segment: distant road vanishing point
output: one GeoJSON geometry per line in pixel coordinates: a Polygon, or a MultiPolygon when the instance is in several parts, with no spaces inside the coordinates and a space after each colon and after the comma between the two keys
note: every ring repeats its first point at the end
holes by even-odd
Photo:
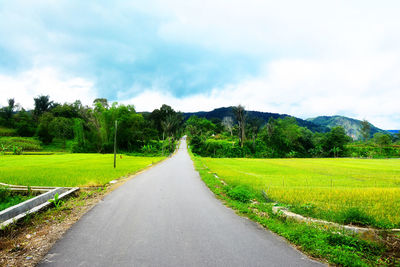
{"type": "Polygon", "coordinates": [[[319,266],[322,264],[311,260],[280,238],[251,221],[236,214],[218,201],[201,180],[193,165],[186,148],[186,141],[182,140],[179,150],[175,155],[129,181],[108,195],[69,230],[53,247],[38,266],[210,266],[319,266]]]}

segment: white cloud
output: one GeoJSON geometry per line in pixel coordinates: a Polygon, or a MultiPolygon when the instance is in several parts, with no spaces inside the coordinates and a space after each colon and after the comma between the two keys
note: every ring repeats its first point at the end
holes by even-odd
{"type": "MultiPolygon", "coordinates": [[[[230,63],[233,57],[243,56],[243,65],[255,68],[249,74],[258,76],[244,79],[236,83],[239,77],[230,77],[232,82],[204,89],[204,93],[188,96],[174,97],[172,81],[180,75],[163,69],[147,76],[153,85],[142,89],[137,81],[129,82],[131,89],[121,88],[105,95],[116,97],[121,102],[134,104],[138,110],[151,110],[165,103],[183,111],[209,110],[217,107],[244,104],[249,109],[290,114],[305,118],[314,116],[339,114],[362,119],[367,119],[381,128],[400,128],[400,109],[397,102],[400,97],[400,36],[399,1],[340,0],[334,1],[306,0],[302,1],[288,0],[277,1],[269,0],[194,0],[190,1],[174,0],[149,0],[128,2],[115,1],[111,4],[96,4],[66,1],[52,5],[49,0],[31,4],[21,1],[11,1],[0,8],[0,33],[8,37],[2,39],[0,44],[13,53],[20,55],[25,68],[29,68],[29,61],[34,66],[32,70],[10,75],[0,73],[0,105],[4,105],[7,98],[13,97],[25,107],[33,107],[33,97],[42,94],[48,94],[56,101],[63,102],[78,99],[90,104],[97,95],[94,85],[101,87],[101,82],[88,80],[82,77],[109,76],[116,82],[130,75],[139,77],[141,69],[118,69],[120,64],[103,72],[105,66],[95,66],[88,63],[109,65],[113,61],[133,60],[145,53],[156,53],[150,49],[129,50],[125,53],[123,47],[134,47],[139,39],[141,48],[151,47],[155,44],[177,45],[186,51],[183,62],[190,68],[196,65],[198,57],[190,58],[188,51],[210,51],[230,63]],[[90,46],[104,48],[89,56],[90,46]],[[108,43],[120,43],[119,49],[112,50],[108,43]],[[151,26],[143,28],[140,22],[149,22],[151,26]],[[258,72],[259,63],[264,63],[264,69],[258,72]],[[84,76],[78,77],[65,72],[74,72],[84,76]],[[137,40],[128,36],[140,36],[137,40]],[[85,76],[80,70],[88,70],[85,76]],[[122,75],[112,75],[121,71],[122,75]]],[[[204,63],[195,72],[206,73],[208,66],[204,63]]],[[[145,62],[143,69],[152,69],[154,62],[145,62]]],[[[192,80],[186,79],[184,86],[190,88],[192,80]]],[[[211,65],[220,62],[209,58],[211,65]]],[[[163,60],[163,55],[157,55],[156,60],[163,60]]],[[[171,63],[170,70],[177,68],[171,63]]]]}
{"type": "Polygon", "coordinates": [[[34,104],[33,97],[40,95],[49,95],[51,100],[62,103],[67,102],[73,102],[79,99],[85,104],[91,104],[97,95],[92,82],[80,77],[69,77],[60,73],[60,72],[53,68],[49,68],[34,69],[20,73],[16,76],[0,75],[0,105],[7,105],[7,99],[12,98],[24,108],[29,109],[33,108],[34,104]]]}
{"type": "Polygon", "coordinates": [[[269,112],[285,113],[304,118],[322,115],[345,115],[360,119],[366,119],[377,126],[386,129],[395,129],[400,128],[398,99],[400,99],[400,79],[396,73],[400,73],[400,60],[392,55],[382,55],[381,57],[361,58],[346,61],[340,60],[283,60],[271,62],[266,65],[264,73],[259,77],[222,88],[216,88],[209,93],[201,94],[180,98],[174,97],[170,94],[154,88],[150,90],[144,90],[137,96],[124,102],[134,104],[139,111],[158,109],[163,103],[168,104],[178,110],[189,111],[210,110],[217,107],[244,104],[248,110],[257,110],[269,112]]]}

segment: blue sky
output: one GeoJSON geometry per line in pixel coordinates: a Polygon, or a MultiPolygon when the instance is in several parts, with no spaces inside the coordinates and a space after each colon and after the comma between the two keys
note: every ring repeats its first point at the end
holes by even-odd
{"type": "Polygon", "coordinates": [[[7,98],[13,97],[24,107],[33,107],[33,96],[48,94],[56,101],[63,102],[78,99],[89,105],[95,97],[105,97],[112,101],[135,105],[138,110],[151,110],[166,102],[181,111],[209,110],[221,106],[243,104],[248,109],[291,114],[303,118],[339,114],[367,120],[382,128],[400,128],[400,109],[397,101],[400,97],[400,21],[398,17],[399,1],[320,1],[316,0],[294,1],[243,1],[239,0],[167,1],[0,1],[0,105],[5,105],[7,98]]]}

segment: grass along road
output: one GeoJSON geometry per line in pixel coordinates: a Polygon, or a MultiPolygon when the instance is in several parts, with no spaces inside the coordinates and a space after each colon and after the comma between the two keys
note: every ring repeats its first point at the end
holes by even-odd
{"type": "Polygon", "coordinates": [[[276,201],[287,206],[293,211],[304,215],[342,223],[350,223],[362,225],[368,225],[381,228],[395,228],[400,227],[400,159],[394,159],[258,159],[229,159],[199,158],[202,162],[231,186],[244,186],[252,189],[258,195],[263,189],[272,201],[276,201]]]}
{"type": "Polygon", "coordinates": [[[144,168],[150,164],[155,163],[163,159],[163,157],[135,157],[123,155],[117,157],[117,169],[113,168],[113,154],[56,154],[54,155],[5,155],[1,156],[0,165],[0,182],[10,184],[18,185],[41,186],[59,186],[63,187],[103,185],[114,179],[134,173],[144,168]]]}

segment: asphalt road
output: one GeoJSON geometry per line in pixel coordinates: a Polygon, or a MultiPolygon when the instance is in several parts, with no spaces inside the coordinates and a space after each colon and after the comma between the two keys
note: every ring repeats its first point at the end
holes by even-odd
{"type": "Polygon", "coordinates": [[[111,193],[80,220],[57,242],[38,266],[209,266],[317,266],[321,264],[309,259],[280,238],[247,219],[239,216],[219,202],[204,184],[195,170],[186,148],[186,142],[182,141],[179,151],[172,157],[139,175],[111,193]]]}

